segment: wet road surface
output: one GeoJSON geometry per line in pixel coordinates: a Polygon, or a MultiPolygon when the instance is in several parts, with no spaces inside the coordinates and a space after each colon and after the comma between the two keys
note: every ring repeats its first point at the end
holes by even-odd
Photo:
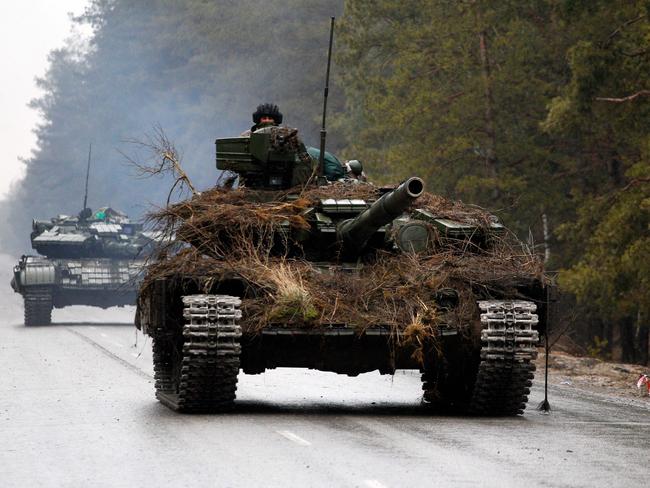
{"type": "Polygon", "coordinates": [[[0,486],[114,487],[195,486],[246,487],[334,487],[489,486],[502,487],[539,486],[629,487],[648,486],[647,464],[650,457],[650,409],[610,399],[568,391],[560,386],[551,387],[552,415],[542,415],[533,408],[541,401],[541,383],[536,384],[525,416],[505,419],[469,418],[431,415],[420,403],[420,381],[418,372],[401,371],[391,377],[369,372],[356,378],[306,370],[279,369],[253,376],[241,375],[235,412],[221,415],[176,415],[154,399],[150,342],[132,327],[133,308],[101,310],[84,306],[54,311],[52,326],[29,328],[22,326],[22,302],[16,294],[0,304],[0,444],[0,486]]]}

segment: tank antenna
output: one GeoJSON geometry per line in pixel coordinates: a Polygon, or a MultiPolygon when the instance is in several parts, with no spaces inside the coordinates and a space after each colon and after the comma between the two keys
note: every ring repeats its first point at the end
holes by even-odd
{"type": "Polygon", "coordinates": [[[89,146],[89,151],[88,156],[87,167],[85,183],[85,191],[83,205],[82,210],[85,210],[87,206],[88,188],[89,178],[89,174],[91,161],[91,157],[92,143],[90,143],[89,146]]]}
{"type": "Polygon", "coordinates": [[[331,17],[328,55],[326,76],[324,92],[324,97],[322,121],[322,126],[320,132],[320,145],[319,162],[318,175],[322,177],[324,174],[324,160],[325,154],[326,132],[326,115],[329,86],[330,71],[332,51],[335,17],[331,17]]]}

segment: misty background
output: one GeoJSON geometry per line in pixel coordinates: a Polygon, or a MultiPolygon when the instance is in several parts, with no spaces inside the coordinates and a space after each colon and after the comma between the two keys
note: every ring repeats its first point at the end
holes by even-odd
{"type": "MultiPolygon", "coordinates": [[[[316,145],[321,111],[330,16],[342,14],[343,0],[264,2],[246,0],[210,2],[192,0],[160,1],[93,0],[74,23],[91,27],[94,33],[85,43],[71,37],[64,47],[50,52],[48,70],[38,83],[45,95],[33,101],[31,106],[42,114],[43,122],[36,130],[37,144],[33,157],[27,159],[25,178],[12,187],[0,210],[0,217],[6,224],[0,234],[0,245],[5,252],[28,252],[32,218],[48,218],[62,213],[75,215],[81,210],[89,143],[93,145],[88,204],[92,208],[110,205],[138,218],[154,205],[164,204],[171,181],[165,178],[139,179],[122,153],[142,159],[148,155],[127,141],[144,139],[159,125],[180,152],[184,168],[198,188],[206,189],[216,182],[214,139],[237,135],[252,125],[251,114],[259,103],[270,101],[279,105],[287,124],[300,128],[305,140],[316,145]]],[[[343,96],[333,90],[330,97],[343,96]]]]}

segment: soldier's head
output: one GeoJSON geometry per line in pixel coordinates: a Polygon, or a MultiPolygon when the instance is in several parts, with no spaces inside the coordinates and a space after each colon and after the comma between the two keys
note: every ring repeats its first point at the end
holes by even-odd
{"type": "Polygon", "coordinates": [[[270,103],[259,104],[256,110],[252,115],[253,121],[255,125],[254,127],[258,128],[264,126],[282,124],[283,116],[277,105],[270,103]]]}

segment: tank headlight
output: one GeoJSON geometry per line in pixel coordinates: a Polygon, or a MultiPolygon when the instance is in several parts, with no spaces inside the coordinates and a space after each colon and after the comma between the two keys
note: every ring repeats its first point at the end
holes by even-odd
{"type": "Polygon", "coordinates": [[[281,176],[270,176],[269,181],[269,186],[277,187],[281,187],[283,184],[284,180],[283,176],[279,175],[281,176]]]}

